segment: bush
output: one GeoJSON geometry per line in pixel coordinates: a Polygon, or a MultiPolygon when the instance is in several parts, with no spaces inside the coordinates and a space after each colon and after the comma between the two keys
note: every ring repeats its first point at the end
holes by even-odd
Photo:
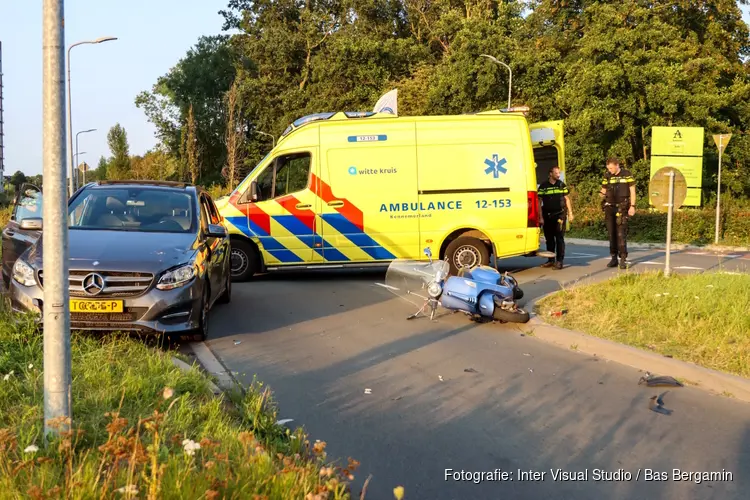
{"type": "MultiPolygon", "coordinates": [[[[672,242],[699,245],[714,243],[715,225],[715,201],[709,201],[701,208],[683,208],[674,213],[672,227],[672,242]]],[[[720,244],[731,246],[750,246],[750,207],[746,201],[732,199],[722,200],[720,244]]],[[[574,195],[573,202],[575,219],[568,234],[569,237],[602,240],[607,240],[607,231],[603,213],[599,203],[598,196],[583,198],[574,195]]],[[[654,243],[662,243],[666,242],[667,222],[668,214],[653,211],[649,208],[647,200],[640,199],[638,205],[637,212],[629,224],[628,240],[633,242],[654,243]]]]}
{"type": "Polygon", "coordinates": [[[1,208],[0,209],[0,227],[3,229],[8,222],[9,221],[12,214],[12,206],[1,208]]]}
{"type": "Polygon", "coordinates": [[[348,483],[358,463],[350,459],[348,468],[331,467],[326,463],[325,442],[311,443],[300,428],[293,433],[276,423],[276,410],[268,390],[255,382],[245,395],[215,397],[208,388],[208,379],[194,367],[188,374],[173,365],[168,353],[146,347],[143,343],[125,337],[94,337],[81,334],[72,334],[73,426],[45,446],[43,435],[43,340],[29,317],[13,317],[0,310],[0,488],[3,498],[253,498],[286,499],[349,498],[348,483]]]}

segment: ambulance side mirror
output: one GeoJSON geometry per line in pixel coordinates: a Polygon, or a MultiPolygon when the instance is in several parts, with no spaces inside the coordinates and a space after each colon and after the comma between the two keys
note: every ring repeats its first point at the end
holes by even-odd
{"type": "Polygon", "coordinates": [[[250,196],[253,202],[254,201],[258,201],[258,186],[257,181],[252,181],[250,187],[250,196]]]}

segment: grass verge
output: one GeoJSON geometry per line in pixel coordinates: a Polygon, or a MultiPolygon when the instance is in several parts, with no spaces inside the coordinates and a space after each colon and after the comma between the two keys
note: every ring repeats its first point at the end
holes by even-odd
{"type": "Polygon", "coordinates": [[[43,434],[43,338],[28,317],[17,317],[0,310],[0,489],[2,498],[147,498],[338,499],[351,498],[348,484],[358,464],[351,459],[344,468],[326,463],[325,442],[311,443],[301,428],[293,433],[276,423],[276,409],[267,389],[255,382],[244,395],[216,397],[210,392],[208,380],[196,367],[187,374],[172,364],[169,353],[148,348],[143,343],[124,337],[72,334],[72,378],[73,426],[45,445],[43,434]]]}
{"type": "Polygon", "coordinates": [[[709,273],[685,275],[674,274],[667,278],[660,272],[625,273],[609,281],[577,287],[559,292],[538,302],[539,313],[548,323],[628,345],[649,350],[678,359],[695,363],[704,367],[750,378],[750,274],[709,273]],[[567,313],[560,316],[549,315],[567,308],[567,313]]]}

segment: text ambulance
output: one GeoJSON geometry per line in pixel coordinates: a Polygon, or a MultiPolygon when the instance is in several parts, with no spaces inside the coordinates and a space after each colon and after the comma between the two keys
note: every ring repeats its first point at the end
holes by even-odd
{"type": "Polygon", "coordinates": [[[385,113],[360,112],[319,113],[298,119],[286,130],[278,144],[229,196],[216,202],[232,237],[232,279],[242,282],[257,273],[287,268],[305,268],[383,265],[396,258],[424,259],[425,247],[448,261],[454,274],[460,266],[488,265],[492,254],[497,258],[534,254],[539,248],[537,185],[546,178],[549,167],[557,164],[564,172],[564,150],[562,121],[529,125],[523,113],[492,111],[466,115],[399,117],[385,113]]]}

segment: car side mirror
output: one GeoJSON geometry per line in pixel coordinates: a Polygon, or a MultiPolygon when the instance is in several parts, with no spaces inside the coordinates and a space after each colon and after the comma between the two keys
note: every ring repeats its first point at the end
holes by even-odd
{"type": "Polygon", "coordinates": [[[43,218],[24,218],[20,224],[20,228],[24,230],[42,230],[43,224],[43,218]]]}
{"type": "Polygon", "coordinates": [[[209,237],[223,238],[227,236],[228,232],[225,226],[217,224],[208,224],[208,230],[206,236],[209,237]]]}
{"type": "Polygon", "coordinates": [[[257,181],[252,181],[250,187],[250,194],[252,201],[258,201],[258,186],[257,181]]]}

